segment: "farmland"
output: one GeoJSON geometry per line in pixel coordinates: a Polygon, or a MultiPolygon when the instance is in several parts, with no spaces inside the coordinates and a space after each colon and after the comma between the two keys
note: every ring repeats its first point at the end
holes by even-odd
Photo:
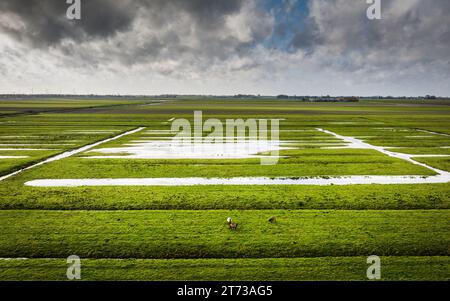
{"type": "Polygon", "coordinates": [[[450,170],[450,103],[444,101],[366,100],[356,103],[305,103],[294,101],[227,99],[186,99],[168,101],[152,100],[7,100],[0,105],[0,184],[0,280],[66,280],[67,256],[76,254],[82,258],[82,280],[366,280],[367,256],[379,255],[382,263],[382,280],[450,280],[450,185],[447,181],[425,182],[435,176],[446,176],[450,170]],[[192,121],[194,111],[202,111],[204,119],[279,119],[281,148],[277,165],[261,165],[258,157],[232,158],[155,158],[142,151],[172,137],[169,119],[184,118],[192,121]],[[39,186],[36,181],[87,179],[222,179],[233,178],[252,179],[261,177],[276,179],[331,181],[349,176],[349,185],[186,185],[39,186]],[[352,184],[351,179],[359,177],[413,178],[424,179],[422,184],[352,184]],[[96,143],[100,144],[72,155],[12,174],[39,162],[96,143]],[[371,148],[357,147],[337,136],[343,136],[368,144],[371,148]],[[225,223],[229,215],[238,223],[238,230],[230,231],[225,223]],[[267,222],[272,215],[277,217],[276,223],[267,222]]]}

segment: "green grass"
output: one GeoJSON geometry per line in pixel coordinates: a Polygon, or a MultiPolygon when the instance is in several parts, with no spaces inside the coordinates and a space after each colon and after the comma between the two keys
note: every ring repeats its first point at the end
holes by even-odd
{"type": "Polygon", "coordinates": [[[26,158],[3,159],[0,159],[0,175],[3,175],[33,164],[42,160],[60,153],[60,151],[54,150],[50,151],[0,151],[0,155],[5,155],[5,156],[9,155],[16,156],[30,156],[26,158]]]}
{"type": "MultiPolygon", "coordinates": [[[[280,132],[281,139],[294,141],[299,149],[282,151],[283,157],[276,166],[260,166],[258,159],[236,160],[102,160],[80,158],[97,153],[85,153],[27,171],[0,183],[0,257],[29,257],[29,260],[0,260],[0,280],[66,280],[67,256],[74,254],[82,257],[82,280],[366,280],[367,256],[375,254],[382,258],[382,280],[450,280],[450,184],[318,186],[253,186],[163,187],[102,187],[42,188],[23,186],[24,181],[47,178],[120,177],[188,177],[277,176],[384,175],[433,174],[428,170],[371,150],[349,149],[321,149],[320,146],[340,145],[342,141],[313,129],[319,127],[347,136],[356,136],[375,145],[397,147],[391,150],[414,154],[449,154],[450,137],[436,135],[431,138],[409,137],[430,135],[416,129],[450,134],[450,101],[369,100],[358,103],[302,103],[297,101],[214,99],[184,99],[145,107],[150,100],[18,100],[1,102],[0,143],[54,143],[60,152],[107,138],[119,133],[76,133],[72,131],[125,130],[143,126],[151,130],[170,128],[167,120],[174,117],[192,119],[194,110],[203,110],[203,118],[282,118],[280,130],[310,130],[305,132],[280,132]],[[239,225],[236,233],[227,229],[225,219],[231,215],[239,225]],[[267,220],[273,215],[278,216],[277,224],[270,224],[267,220]],[[70,140],[80,140],[72,146],[59,145],[70,140]],[[25,138],[3,137],[15,135],[31,135],[25,138]]],[[[0,154],[28,154],[27,160],[0,160],[0,173],[6,173],[53,154],[46,151],[0,151],[0,154]]],[[[164,136],[141,132],[105,144],[100,147],[118,147],[132,140],[164,136]]],[[[415,158],[433,166],[448,170],[448,158],[415,158]]]]}
{"type": "Polygon", "coordinates": [[[83,258],[247,258],[292,257],[358,256],[374,254],[381,256],[450,256],[450,238],[448,231],[450,224],[450,210],[380,211],[365,211],[263,210],[230,211],[226,210],[188,211],[181,210],[165,211],[38,211],[18,210],[20,211],[0,211],[0,257],[64,258],[73,253],[83,258]],[[227,228],[225,220],[230,215],[239,225],[239,230],[233,232],[227,228]],[[272,224],[267,221],[272,216],[277,216],[277,222],[272,224]]]}
{"type": "Polygon", "coordinates": [[[445,171],[449,171],[450,173],[450,156],[446,157],[429,157],[423,158],[419,157],[413,158],[416,160],[423,163],[427,164],[431,166],[445,171]]]}
{"type": "Polygon", "coordinates": [[[119,132],[91,133],[77,133],[77,131],[96,130],[96,129],[81,127],[60,127],[43,123],[39,123],[33,127],[21,126],[14,124],[0,126],[0,148],[9,150],[0,150],[0,155],[28,156],[27,158],[7,159],[0,159],[0,175],[4,175],[12,172],[66,151],[78,148],[116,135],[131,128],[117,127],[105,128],[109,130],[116,130],[119,132]],[[33,149],[32,151],[22,149],[33,149]]]}
{"type": "Polygon", "coordinates": [[[4,110],[8,113],[11,109],[19,112],[28,113],[38,109],[48,110],[63,109],[78,109],[83,108],[106,107],[115,106],[119,105],[140,104],[145,103],[145,101],[141,100],[136,101],[119,99],[118,100],[108,99],[57,99],[47,98],[49,99],[11,100],[2,100],[0,103],[0,110],[4,110]],[[9,109],[7,111],[4,109],[9,109]]]}
{"type": "MultiPolygon", "coordinates": [[[[115,280],[170,281],[174,280],[193,281],[208,279],[212,281],[327,281],[341,279],[360,281],[367,280],[366,275],[367,266],[365,257],[322,257],[318,258],[273,258],[251,259],[81,259],[81,281],[115,280]]],[[[406,256],[396,257],[387,256],[381,259],[381,272],[382,280],[398,280],[421,281],[437,280],[442,281],[449,280],[450,270],[450,257],[410,257],[406,256]]],[[[36,281],[62,281],[67,280],[66,273],[68,265],[65,259],[20,259],[18,260],[0,260],[0,281],[15,281],[19,280],[36,281]]]]}
{"type": "Polygon", "coordinates": [[[35,169],[26,174],[26,179],[35,178],[39,179],[60,178],[76,179],[81,178],[135,178],[184,177],[194,177],[223,178],[244,176],[255,177],[301,177],[324,176],[357,175],[435,175],[432,170],[397,159],[385,159],[385,162],[373,163],[338,163],[326,162],[308,163],[279,164],[275,165],[243,164],[164,164],[151,162],[141,159],[136,160],[124,159],[91,159],[69,158],[67,160],[55,162],[35,169]]]}
{"type": "Polygon", "coordinates": [[[327,186],[319,188],[315,186],[218,186],[166,187],[85,187],[63,188],[43,188],[23,186],[21,181],[7,180],[8,185],[0,185],[0,209],[100,210],[185,209],[203,210],[212,209],[335,209],[347,210],[424,209],[450,209],[450,186],[446,184],[404,185],[371,185],[327,186]]]}
{"type": "Polygon", "coordinates": [[[414,148],[395,148],[389,149],[390,151],[409,154],[430,155],[450,155],[450,148],[428,147],[430,148],[420,147],[416,147],[414,148]]]}

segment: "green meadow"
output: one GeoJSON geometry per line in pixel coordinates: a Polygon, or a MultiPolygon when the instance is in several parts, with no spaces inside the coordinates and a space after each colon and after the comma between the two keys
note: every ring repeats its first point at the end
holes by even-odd
{"type": "Polygon", "coordinates": [[[140,127],[145,129],[77,154],[29,169],[0,181],[0,280],[66,280],[67,256],[81,256],[83,280],[366,280],[367,256],[377,255],[381,258],[382,280],[450,280],[450,183],[439,184],[293,185],[134,186],[34,187],[25,183],[38,179],[135,178],[186,178],[191,177],[220,178],[243,177],[326,178],[340,176],[434,176],[434,170],[371,149],[347,148],[341,139],[316,130],[321,128],[399,153],[412,154],[414,160],[444,171],[450,171],[450,101],[366,100],[355,103],[306,103],[295,101],[231,99],[195,99],[183,98],[168,100],[149,99],[135,100],[62,100],[3,100],[0,105],[0,177],[60,154],[101,141],[140,127]],[[276,165],[261,165],[259,158],[232,159],[130,158],[124,149],[138,142],[172,138],[169,119],[182,117],[192,121],[194,111],[203,111],[203,119],[280,119],[280,140],[287,142],[276,165]],[[236,231],[229,230],[225,220],[230,216],[239,224],[236,231]],[[120,158],[102,158],[104,148],[120,149],[108,154],[120,158]],[[276,223],[268,222],[275,215],[276,223]]]}

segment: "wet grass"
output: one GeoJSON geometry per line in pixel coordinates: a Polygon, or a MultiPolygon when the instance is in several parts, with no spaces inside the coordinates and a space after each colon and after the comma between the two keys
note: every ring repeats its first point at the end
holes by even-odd
{"type": "MultiPolygon", "coordinates": [[[[311,186],[105,187],[45,188],[23,186],[24,181],[45,178],[122,177],[176,177],[199,176],[212,177],[253,176],[382,175],[433,174],[428,170],[371,150],[349,149],[322,149],[320,143],[341,145],[340,141],[314,129],[318,127],[347,136],[359,136],[365,141],[376,145],[398,147],[391,150],[414,154],[447,154],[450,137],[426,133],[421,130],[450,134],[450,101],[367,101],[345,104],[301,103],[297,101],[184,99],[159,105],[145,106],[96,100],[68,103],[58,100],[48,102],[12,101],[0,108],[5,114],[30,112],[35,115],[0,116],[0,143],[52,143],[59,146],[57,151],[0,151],[0,155],[30,155],[26,160],[10,159],[0,160],[0,172],[6,173],[52,154],[107,138],[118,133],[92,133],[104,130],[128,130],[142,125],[151,130],[170,129],[169,118],[192,118],[193,110],[202,110],[205,118],[282,118],[280,139],[295,141],[298,149],[281,151],[283,157],[276,166],[260,166],[258,159],[232,160],[103,160],[82,158],[96,153],[84,153],[28,171],[0,183],[0,257],[31,257],[27,260],[0,260],[0,280],[64,280],[67,266],[65,259],[74,253],[82,257],[82,280],[366,280],[366,256],[374,254],[382,257],[382,280],[448,280],[450,276],[449,250],[450,184],[390,185],[311,186]],[[228,230],[224,221],[231,215],[239,225],[236,232],[228,230]],[[277,215],[277,223],[271,224],[267,219],[277,215]],[[79,140],[74,145],[62,146],[70,140],[79,140]]],[[[166,136],[162,134],[139,133],[105,144],[100,147],[118,147],[130,141],[166,136]]],[[[448,158],[415,158],[434,167],[448,170],[448,158]]]]}
{"type": "Polygon", "coordinates": [[[450,173],[450,156],[446,157],[422,157],[424,158],[419,157],[415,157],[414,159],[420,162],[427,164],[431,166],[445,171],[449,171],[450,173]]]}
{"type": "Polygon", "coordinates": [[[317,158],[313,160],[300,162],[281,162],[276,165],[242,164],[224,164],[211,161],[206,164],[199,163],[189,164],[171,164],[157,163],[143,159],[94,159],[72,158],[62,161],[56,161],[28,172],[22,179],[44,179],[59,178],[63,179],[86,178],[145,178],[174,177],[217,177],[221,178],[247,176],[284,177],[297,177],[355,175],[435,175],[432,170],[397,159],[392,159],[386,156],[378,158],[379,162],[367,161],[358,157],[355,163],[350,163],[351,157],[341,159],[336,157],[335,163],[332,158],[317,158]]]}
{"type": "Polygon", "coordinates": [[[46,188],[23,186],[21,182],[7,180],[9,185],[0,185],[0,209],[24,209],[75,210],[133,210],[154,209],[163,210],[188,209],[197,210],[220,209],[239,209],[243,210],[256,209],[310,209],[375,210],[398,209],[408,210],[421,209],[450,209],[450,188],[448,184],[398,185],[372,185],[326,186],[322,187],[310,186],[213,186],[163,187],[84,187],[62,188],[46,188]]]}
{"type": "Polygon", "coordinates": [[[380,211],[252,210],[239,211],[217,210],[193,211],[178,210],[98,211],[50,211],[20,210],[18,211],[0,211],[0,253],[2,257],[63,258],[73,253],[83,258],[256,258],[281,257],[367,256],[375,253],[379,256],[450,256],[450,238],[448,231],[450,224],[450,210],[380,211]],[[228,216],[232,216],[239,226],[237,231],[230,231],[225,223],[228,216]],[[267,220],[272,216],[277,216],[277,223],[271,223],[267,220]]]}
{"type": "MultiPolygon", "coordinates": [[[[207,279],[211,281],[293,281],[310,280],[330,281],[341,279],[360,281],[366,280],[366,257],[322,257],[318,258],[274,258],[252,259],[82,259],[82,281],[117,280],[173,281],[171,280],[196,281],[207,279]]],[[[397,257],[387,256],[382,258],[382,280],[428,281],[433,280],[444,281],[449,280],[450,268],[450,258],[437,256],[423,257],[413,257],[403,256],[397,257]]],[[[0,281],[15,281],[24,279],[38,281],[62,281],[67,280],[66,273],[68,266],[65,259],[23,259],[18,260],[0,260],[0,281]]]]}

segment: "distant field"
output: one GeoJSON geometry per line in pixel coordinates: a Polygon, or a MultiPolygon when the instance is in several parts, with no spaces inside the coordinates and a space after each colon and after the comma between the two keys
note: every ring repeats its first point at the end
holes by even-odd
{"type": "MultiPolygon", "coordinates": [[[[128,100],[116,100],[112,99],[108,100],[102,99],[53,99],[32,99],[28,100],[24,99],[23,100],[7,99],[1,100],[0,107],[0,112],[8,112],[7,110],[13,109],[14,110],[22,110],[43,109],[47,110],[58,109],[76,108],[97,107],[106,107],[116,105],[132,104],[137,102],[128,100]]],[[[144,101],[140,101],[137,103],[144,103],[144,101]]]]}
{"type": "Polygon", "coordinates": [[[356,103],[302,103],[296,101],[199,99],[123,101],[125,100],[11,100],[0,102],[0,126],[0,177],[50,157],[116,136],[141,127],[145,129],[63,159],[36,167],[0,181],[0,280],[65,280],[66,257],[73,254],[82,258],[84,280],[366,280],[366,256],[375,255],[382,257],[382,280],[450,280],[450,183],[422,184],[299,186],[251,186],[237,185],[187,186],[33,187],[24,184],[35,179],[141,178],[321,177],[358,176],[435,176],[436,171],[400,158],[395,158],[373,149],[350,148],[343,140],[317,130],[321,128],[343,136],[354,137],[371,145],[401,154],[410,154],[412,159],[443,171],[450,170],[450,103],[442,101],[373,100],[356,103]],[[205,118],[279,118],[281,144],[293,149],[281,150],[278,165],[261,166],[259,158],[231,159],[207,159],[127,158],[129,146],[174,136],[166,132],[151,132],[170,129],[170,118],[192,118],[195,110],[201,110],[205,118]],[[230,231],[225,224],[229,215],[238,223],[238,231],[230,231]],[[118,150],[109,154],[121,158],[101,158],[107,148],[118,150]],[[277,217],[276,224],[267,222],[272,215],[277,217]]]}

